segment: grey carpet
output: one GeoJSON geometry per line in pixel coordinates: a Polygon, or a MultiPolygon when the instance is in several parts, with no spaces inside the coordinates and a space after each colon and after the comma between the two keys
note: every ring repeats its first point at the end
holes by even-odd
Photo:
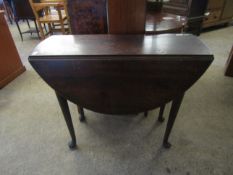
{"type": "MultiPolygon", "coordinates": [[[[229,175],[233,173],[233,79],[223,76],[224,66],[233,42],[233,27],[228,27],[205,33],[200,36],[201,40],[206,43],[215,55],[215,61],[204,75],[186,94],[170,138],[173,145],[170,150],[164,150],[161,145],[166,123],[160,124],[156,122],[158,110],[150,111],[148,118],[144,118],[142,113],[135,116],[110,116],[96,113],[86,110],[87,124],[79,123],[76,105],[69,103],[78,141],[78,151],[69,151],[67,144],[70,138],[61,112],[52,89],[38,76],[28,63],[27,58],[34,46],[39,42],[35,36],[26,35],[22,43],[15,26],[10,25],[11,30],[22,60],[28,70],[0,91],[0,175],[7,175],[108,175],[164,175],[168,174],[187,175],[229,175]]],[[[170,108],[168,104],[165,113],[166,120],[170,108]]]]}

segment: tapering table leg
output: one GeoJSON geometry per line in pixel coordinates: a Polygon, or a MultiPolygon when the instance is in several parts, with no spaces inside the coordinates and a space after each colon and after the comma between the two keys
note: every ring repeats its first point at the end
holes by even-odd
{"type": "Polygon", "coordinates": [[[166,129],[163,142],[163,146],[166,148],[170,148],[171,146],[171,145],[168,141],[168,139],[172,129],[174,123],[179,110],[180,106],[181,105],[184,94],[182,94],[178,96],[173,100],[169,116],[166,129]]]}
{"type": "Polygon", "coordinates": [[[77,105],[78,110],[79,114],[79,118],[80,122],[83,122],[87,119],[85,117],[83,108],[77,105]]]}
{"type": "Polygon", "coordinates": [[[144,114],[145,117],[149,116],[148,115],[148,111],[145,111],[144,114]]]}
{"type": "Polygon", "coordinates": [[[163,112],[164,114],[165,104],[164,104],[160,106],[160,108],[158,120],[159,122],[163,122],[164,121],[163,112]]]}
{"type": "Polygon", "coordinates": [[[76,144],[76,138],[74,129],[72,120],[68,104],[66,99],[61,96],[56,92],[56,95],[61,109],[66,123],[72,140],[69,143],[69,148],[71,149],[75,149],[77,145],[76,144]]]}

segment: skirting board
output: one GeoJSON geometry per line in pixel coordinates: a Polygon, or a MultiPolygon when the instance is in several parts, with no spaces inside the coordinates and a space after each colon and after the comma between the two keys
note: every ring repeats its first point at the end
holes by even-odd
{"type": "Polygon", "coordinates": [[[4,79],[0,80],[0,89],[1,89],[13,80],[18,76],[24,72],[25,70],[26,72],[26,70],[25,66],[23,66],[21,67],[15,71],[10,74],[6,77],[4,79]]]}

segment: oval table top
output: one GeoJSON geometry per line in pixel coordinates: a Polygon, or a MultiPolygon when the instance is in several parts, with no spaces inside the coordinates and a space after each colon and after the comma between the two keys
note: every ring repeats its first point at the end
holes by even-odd
{"type": "Polygon", "coordinates": [[[181,33],[183,29],[187,22],[187,18],[186,17],[173,14],[166,13],[160,12],[148,12],[147,16],[146,17],[146,26],[145,33],[148,34],[154,34],[173,33],[181,33]]]}
{"type": "MultiPolygon", "coordinates": [[[[208,47],[206,47],[204,43],[195,36],[191,34],[172,34],[152,35],[154,36],[146,35],[123,35],[99,34],[97,35],[57,35],[52,36],[41,42],[35,47],[30,56],[31,59],[35,59],[38,57],[48,58],[46,57],[53,56],[49,59],[56,59],[60,57],[69,56],[75,56],[71,58],[79,59],[81,56],[83,60],[86,58],[90,59],[90,57],[82,57],[85,56],[117,56],[113,59],[120,59],[122,55],[129,56],[154,56],[177,55],[212,55],[210,52],[208,47]]],[[[153,57],[153,59],[158,59],[158,57],[153,57]]],[[[169,59],[169,57],[165,57],[167,58],[162,59],[169,59]]]]}
{"type": "Polygon", "coordinates": [[[168,102],[183,93],[197,81],[206,70],[213,60],[213,56],[208,49],[197,37],[187,34],[166,34],[157,36],[131,35],[84,35],[76,36],[70,35],[66,36],[53,36],[43,41],[37,46],[29,57],[29,61],[41,77],[58,93],[65,98],[83,107],[97,112],[109,114],[131,114],[150,110],[168,102]]]}

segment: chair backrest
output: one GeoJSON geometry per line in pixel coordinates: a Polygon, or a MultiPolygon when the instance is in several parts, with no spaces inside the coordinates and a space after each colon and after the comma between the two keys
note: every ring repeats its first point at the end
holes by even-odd
{"type": "Polygon", "coordinates": [[[14,6],[15,14],[15,18],[19,20],[20,19],[35,19],[35,17],[33,13],[32,9],[28,0],[12,0],[14,6]]]}
{"type": "MultiPolygon", "coordinates": [[[[67,16],[67,9],[66,0],[36,0],[38,1],[34,0],[29,0],[30,4],[36,18],[38,19],[40,15],[39,14],[44,10],[46,14],[48,13],[48,9],[53,6],[55,6],[56,3],[59,3],[59,8],[61,4],[62,8],[64,8],[66,14],[67,16]]],[[[57,5],[56,7],[58,7],[57,5]]]]}
{"type": "Polygon", "coordinates": [[[38,14],[41,13],[43,10],[43,8],[39,8],[38,4],[40,3],[40,0],[29,0],[30,5],[36,19],[39,19],[40,15],[38,14]]]}
{"type": "Polygon", "coordinates": [[[96,1],[90,0],[67,0],[68,11],[70,19],[72,34],[103,34],[107,33],[107,10],[106,6],[107,0],[94,0],[96,1]]]}

